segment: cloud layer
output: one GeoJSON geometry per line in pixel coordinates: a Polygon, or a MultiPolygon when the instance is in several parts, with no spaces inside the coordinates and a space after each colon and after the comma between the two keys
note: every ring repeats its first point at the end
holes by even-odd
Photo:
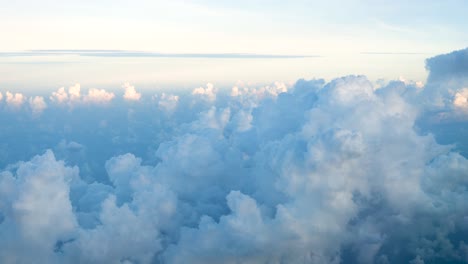
{"type": "Polygon", "coordinates": [[[230,90],[218,89],[211,84],[185,92],[148,95],[138,93],[134,86],[127,83],[121,101],[113,92],[92,88],[83,96],[80,85],[59,89],[47,98],[7,92],[2,105],[1,120],[5,125],[0,136],[11,139],[0,145],[3,169],[0,174],[0,261],[6,263],[372,263],[464,263],[468,261],[468,203],[468,177],[467,142],[462,136],[468,124],[466,75],[459,72],[458,65],[468,58],[466,50],[428,59],[429,78],[423,88],[419,83],[397,80],[377,88],[363,76],[347,76],[327,82],[320,80],[299,80],[291,86],[278,82],[262,87],[235,86],[230,90]]]}

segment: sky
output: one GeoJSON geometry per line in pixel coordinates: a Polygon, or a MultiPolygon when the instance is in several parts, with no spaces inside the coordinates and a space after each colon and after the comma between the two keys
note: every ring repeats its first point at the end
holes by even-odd
{"type": "Polygon", "coordinates": [[[58,56],[23,57],[7,56],[0,57],[1,80],[4,84],[30,86],[52,87],[80,82],[92,85],[115,85],[127,81],[149,86],[166,85],[172,86],[197,85],[208,82],[230,85],[237,81],[268,82],[272,76],[264,76],[265,69],[274,73],[280,81],[294,81],[299,78],[332,78],[338,75],[363,74],[374,80],[381,78],[392,79],[400,77],[422,81],[428,76],[424,68],[425,58],[463,48],[468,40],[465,15],[468,10],[467,1],[363,1],[359,0],[341,1],[230,1],[21,1],[2,1],[0,30],[3,40],[0,44],[0,52],[21,52],[33,50],[108,50],[150,52],[176,54],[223,54],[240,53],[274,55],[317,56],[321,58],[307,58],[287,60],[288,67],[282,67],[283,62],[249,58],[239,62],[233,59],[222,61],[188,59],[184,60],[164,60],[160,58],[115,59],[109,58],[82,58],[58,56]],[[51,77],[61,67],[63,80],[52,82],[51,77]],[[89,72],[98,72],[106,77],[94,76],[89,72]],[[35,64],[41,64],[42,70],[38,70],[35,64]]]}
{"type": "Polygon", "coordinates": [[[461,48],[466,44],[467,34],[465,15],[468,7],[466,2],[453,0],[445,1],[364,1],[359,0],[341,1],[234,1],[150,1],[42,1],[20,1],[3,1],[1,13],[2,20],[1,27],[3,38],[0,49],[5,51],[39,49],[116,49],[187,53],[251,53],[321,55],[329,53],[354,52],[439,53],[461,48]]]}

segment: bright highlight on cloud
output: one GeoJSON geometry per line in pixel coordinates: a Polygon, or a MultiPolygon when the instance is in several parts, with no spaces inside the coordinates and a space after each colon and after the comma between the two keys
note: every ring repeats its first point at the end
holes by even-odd
{"type": "Polygon", "coordinates": [[[369,263],[463,263],[468,261],[468,167],[466,138],[456,136],[468,126],[468,112],[458,110],[466,108],[468,79],[453,65],[468,59],[467,52],[457,52],[428,59],[429,77],[426,84],[397,80],[377,89],[365,76],[346,76],[327,82],[320,80],[298,80],[293,86],[278,82],[262,87],[250,87],[240,84],[228,90],[220,89],[211,84],[190,91],[146,96],[137,93],[135,87],[125,83],[123,99],[136,101],[130,104],[115,99],[115,93],[93,88],[81,95],[79,85],[59,89],[47,99],[39,96],[28,97],[31,110],[20,106],[19,110],[43,113],[30,119],[19,112],[8,112],[9,105],[27,100],[25,96],[6,92],[7,105],[0,113],[5,126],[0,135],[18,142],[15,146],[0,144],[0,233],[0,262],[9,263],[369,263]],[[63,105],[77,106],[61,112],[63,105]],[[446,69],[454,69],[453,76],[446,69]]]}
{"type": "Polygon", "coordinates": [[[111,101],[115,96],[114,93],[105,91],[106,90],[102,89],[91,88],[88,92],[88,94],[83,97],[83,102],[88,102],[100,104],[98,103],[107,103],[111,101]]]}
{"type": "Polygon", "coordinates": [[[6,103],[10,106],[14,108],[19,108],[25,101],[25,97],[23,94],[19,93],[12,93],[8,91],[6,93],[6,103]]]}
{"type": "Polygon", "coordinates": [[[464,88],[456,93],[455,96],[453,103],[455,106],[463,109],[468,109],[468,88],[464,88]]]}
{"type": "Polygon", "coordinates": [[[59,88],[56,92],[53,92],[49,98],[50,100],[59,104],[65,104],[69,106],[74,106],[83,103],[108,104],[115,96],[114,93],[105,91],[104,89],[89,88],[88,93],[82,96],[81,93],[81,88],[80,84],[76,84],[68,88],[68,93],[64,87],[59,88]]]}
{"type": "Polygon", "coordinates": [[[214,88],[213,84],[209,83],[206,86],[206,88],[200,87],[193,90],[192,93],[194,95],[200,96],[203,98],[205,98],[210,101],[214,101],[216,98],[217,89],[214,88]]]}
{"type": "Polygon", "coordinates": [[[125,93],[123,97],[125,100],[132,101],[136,101],[140,100],[141,96],[141,93],[136,92],[136,91],[135,87],[129,84],[130,83],[125,83],[123,86],[124,89],[125,87],[125,93]]]}

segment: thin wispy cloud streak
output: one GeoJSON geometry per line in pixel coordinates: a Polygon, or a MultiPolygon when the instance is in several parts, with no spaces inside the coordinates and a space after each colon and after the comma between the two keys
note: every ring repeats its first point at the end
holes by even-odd
{"type": "Polygon", "coordinates": [[[125,57],[142,58],[146,57],[157,58],[205,58],[214,59],[218,58],[225,59],[283,59],[306,58],[316,58],[322,56],[316,55],[300,55],[278,54],[265,54],[243,53],[162,53],[152,52],[136,51],[114,50],[30,50],[32,51],[18,52],[0,52],[0,56],[7,57],[22,57],[45,56],[50,56],[71,55],[93,57],[125,57]]]}
{"type": "Polygon", "coordinates": [[[431,53],[415,52],[362,52],[359,54],[370,55],[428,55],[431,53]]]}

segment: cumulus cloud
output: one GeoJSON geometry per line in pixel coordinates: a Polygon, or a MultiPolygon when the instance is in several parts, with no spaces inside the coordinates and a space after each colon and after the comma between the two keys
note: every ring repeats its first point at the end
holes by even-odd
{"type": "Polygon", "coordinates": [[[83,102],[93,103],[100,104],[98,103],[103,103],[105,104],[110,102],[115,97],[114,93],[110,92],[105,91],[107,90],[101,89],[92,88],[88,90],[88,94],[83,97],[83,102]]]}
{"type": "Polygon", "coordinates": [[[264,86],[257,88],[250,88],[246,86],[241,86],[237,85],[232,88],[231,91],[230,95],[234,97],[243,96],[248,96],[252,97],[253,96],[262,99],[266,97],[275,97],[282,93],[283,93],[287,92],[288,88],[288,87],[285,83],[276,81],[278,82],[275,82],[271,85],[264,86]]]}
{"type": "Polygon", "coordinates": [[[135,88],[135,87],[129,84],[130,83],[125,83],[123,86],[123,87],[125,90],[125,92],[123,96],[124,99],[130,101],[136,101],[140,100],[141,96],[141,93],[138,93],[135,88]]]}
{"type": "Polygon", "coordinates": [[[0,91],[0,102],[3,98],[3,95],[0,91]]]}
{"type": "Polygon", "coordinates": [[[463,81],[463,82],[468,80],[468,48],[465,49],[451,52],[451,53],[439,55],[426,60],[426,67],[430,72],[428,79],[429,82],[438,81],[463,81]]]}
{"type": "Polygon", "coordinates": [[[52,95],[50,96],[50,100],[54,102],[63,103],[67,101],[68,101],[68,93],[66,92],[64,87],[62,87],[57,90],[58,91],[52,92],[52,95]]]}
{"type": "Polygon", "coordinates": [[[429,71],[429,75],[423,93],[425,96],[426,107],[434,111],[443,110],[452,106],[452,100],[454,95],[459,91],[468,86],[468,48],[466,49],[452,52],[452,53],[440,55],[427,59],[426,63],[426,67],[429,71]]]}
{"type": "Polygon", "coordinates": [[[161,110],[169,112],[173,112],[177,107],[179,100],[179,96],[177,95],[162,93],[158,101],[158,106],[161,110]]]}
{"type": "Polygon", "coordinates": [[[74,85],[69,87],[67,92],[64,87],[59,88],[57,91],[53,92],[49,98],[51,101],[60,104],[65,104],[71,107],[72,106],[81,101],[81,85],[77,83],[77,84],[74,85]]]}
{"type": "Polygon", "coordinates": [[[2,219],[0,226],[1,233],[8,237],[1,240],[0,256],[3,262],[16,263],[41,262],[58,263],[59,257],[53,252],[58,241],[67,241],[73,237],[77,224],[69,197],[69,182],[78,175],[78,169],[65,167],[63,162],[56,161],[52,151],[47,151],[44,155],[34,157],[31,161],[20,163],[17,168],[15,174],[8,172],[2,172],[0,176],[0,194],[3,202],[1,203],[2,219]],[[24,254],[27,247],[28,253],[24,254]]]}
{"type": "Polygon", "coordinates": [[[212,101],[216,100],[216,97],[217,89],[213,87],[215,86],[209,82],[206,86],[206,88],[201,87],[197,88],[192,91],[192,95],[202,96],[200,97],[205,98],[207,99],[205,100],[212,101]]]}
{"type": "Polygon", "coordinates": [[[17,108],[21,107],[26,100],[26,98],[23,94],[19,93],[12,93],[9,91],[7,91],[6,94],[6,104],[13,108],[17,108]]]}
{"type": "MultiPolygon", "coordinates": [[[[34,134],[41,142],[28,142],[36,156],[5,165],[0,174],[0,261],[9,263],[359,263],[463,263],[467,261],[468,164],[466,139],[454,137],[453,129],[466,129],[466,120],[454,119],[445,133],[444,126],[430,118],[441,114],[454,115],[466,107],[467,90],[455,74],[445,86],[441,78],[430,77],[423,88],[415,82],[396,80],[378,89],[364,76],[347,76],[327,82],[323,80],[300,80],[291,86],[279,82],[259,87],[238,85],[230,90],[216,90],[212,85],[177,94],[162,94],[133,106],[129,116],[128,104],[63,111],[50,118],[41,114],[43,122],[34,134]],[[429,98],[441,98],[442,106],[429,98]]],[[[50,99],[69,101],[72,94],[82,102],[110,103],[115,94],[93,88],[85,95],[60,89],[50,99]]],[[[444,67],[430,62],[431,76],[444,67]]],[[[7,127],[0,132],[19,131],[23,124],[19,119],[16,130],[7,127]]],[[[438,63],[452,63],[441,56],[438,63]]],[[[20,155],[11,150],[7,155],[20,155]]]]}
{"type": "Polygon", "coordinates": [[[64,87],[59,88],[57,91],[53,92],[49,98],[51,101],[56,103],[61,104],[67,105],[71,107],[84,103],[105,104],[109,103],[115,96],[115,94],[111,92],[107,92],[106,90],[93,88],[89,89],[87,94],[81,95],[81,84],[76,84],[69,87],[67,92],[64,87]]]}
{"type": "Polygon", "coordinates": [[[29,104],[32,110],[33,115],[37,115],[42,113],[47,107],[47,105],[45,102],[44,98],[41,96],[37,96],[29,98],[29,104]]]}

